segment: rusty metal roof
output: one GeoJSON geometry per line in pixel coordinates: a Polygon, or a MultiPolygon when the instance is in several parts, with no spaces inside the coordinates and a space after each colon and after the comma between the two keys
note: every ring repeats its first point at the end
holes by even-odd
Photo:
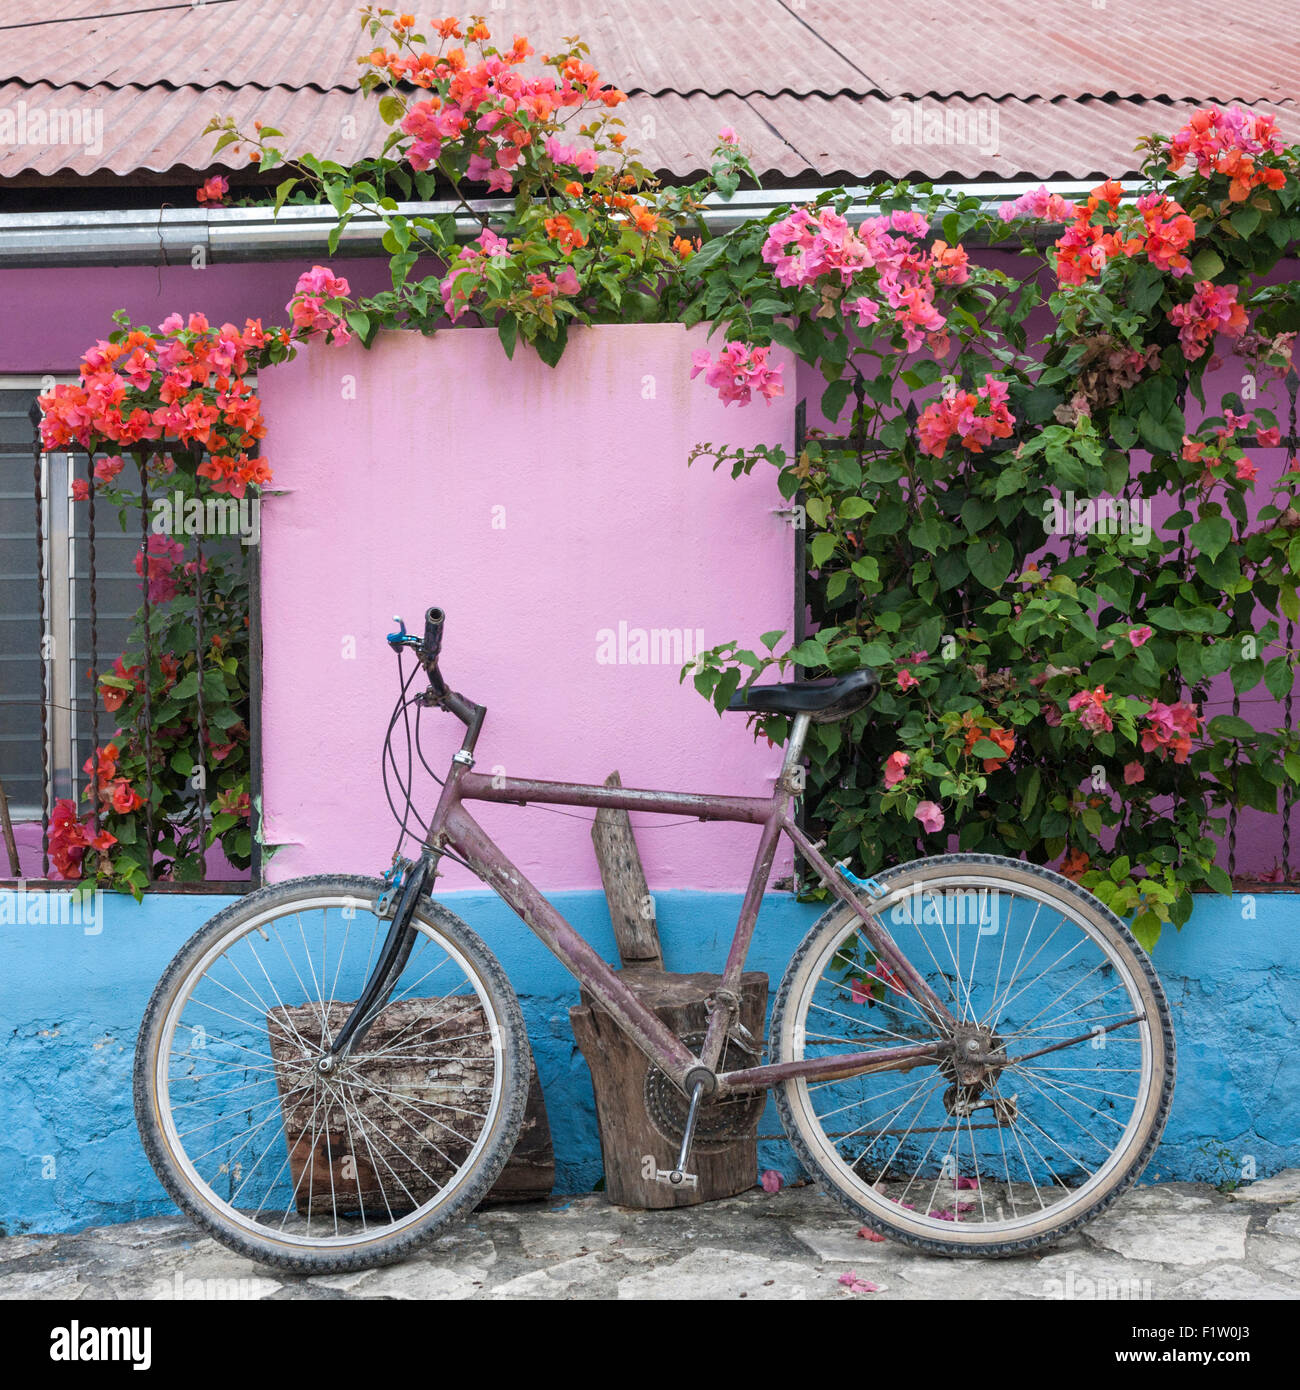
{"type": "MultiPolygon", "coordinates": [[[[1291,0],[1256,0],[1244,8],[1203,0],[988,0],[963,13],[942,0],[887,7],[858,0],[531,0],[478,1],[496,35],[527,34],[539,50],[580,33],[603,75],[631,94],[623,115],[646,162],[668,178],[702,173],[719,127],[734,126],[760,175],[786,182],[862,181],[881,176],[1007,180],[1133,174],[1135,139],[1151,130],[1174,130],[1193,103],[1241,101],[1276,114],[1286,138],[1300,139],[1300,49],[1291,0]]],[[[291,146],[344,162],[378,150],[384,133],[375,102],[359,98],[356,53],[370,46],[357,21],[359,0],[47,0],[34,20],[31,0],[0,0],[0,112],[82,112],[102,125],[102,139],[0,143],[0,178],[17,183],[176,183],[216,170],[249,169],[232,151],[214,157],[202,127],[217,113],[276,125],[291,146]]]]}

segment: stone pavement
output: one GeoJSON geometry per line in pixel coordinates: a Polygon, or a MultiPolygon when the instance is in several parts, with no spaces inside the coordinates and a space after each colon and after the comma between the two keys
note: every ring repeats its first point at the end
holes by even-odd
{"type": "Polygon", "coordinates": [[[599,1194],[479,1212],[403,1264],[351,1275],[307,1278],[284,1274],[236,1256],[176,1215],[56,1236],[26,1235],[0,1239],[0,1299],[248,1298],[259,1299],[855,1299],[1300,1299],[1300,1169],[1224,1194],[1209,1186],[1165,1183],[1131,1190],[1114,1209],[1046,1254],[1003,1260],[953,1260],[919,1255],[894,1242],[876,1243],[857,1237],[858,1223],[809,1184],[770,1195],[758,1189],[730,1200],[674,1211],[648,1212],[612,1207],[599,1194]],[[861,1282],[859,1292],[840,1281],[851,1270],[861,1282]]]}

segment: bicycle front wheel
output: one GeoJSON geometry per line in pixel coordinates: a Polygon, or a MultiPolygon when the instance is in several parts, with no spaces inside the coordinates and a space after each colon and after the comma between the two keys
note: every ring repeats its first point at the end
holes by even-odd
{"type": "Polygon", "coordinates": [[[1152,966],[1123,923],[1093,896],[1054,872],[1018,860],[961,854],[916,861],[878,876],[886,894],[872,905],[883,929],[953,1017],[937,1025],[893,968],[873,949],[856,915],[840,904],[817,921],[787,970],[773,1009],[772,1046],[776,1062],[925,1043],[944,1044],[938,1055],[902,1068],[819,1082],[787,1081],[775,1096],[792,1147],[827,1189],[871,1227],[933,1254],[1006,1256],[1048,1244],[1104,1210],[1135,1180],[1155,1149],[1168,1113],[1174,1080],[1174,1042],[1168,1007],[1152,966]]]}
{"type": "Polygon", "coordinates": [[[484,1197],[506,1163],[522,1124],[531,1063],[517,999],[497,961],[469,927],[436,902],[421,898],[414,916],[415,942],[386,1003],[354,1049],[326,1074],[316,1066],[349,1015],[380,953],[390,923],[375,912],[383,884],[355,876],[323,876],[290,881],[255,892],[212,919],[183,947],[158,985],[142,1023],[135,1061],[135,1107],[142,1141],[161,1182],[179,1206],[226,1245],[253,1258],[289,1270],[320,1274],[393,1262],[484,1197]]]}

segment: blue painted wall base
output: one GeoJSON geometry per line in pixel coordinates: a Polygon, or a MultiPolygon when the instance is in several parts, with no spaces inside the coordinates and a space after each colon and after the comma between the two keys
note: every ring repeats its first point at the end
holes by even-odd
{"type": "MultiPolygon", "coordinates": [[[[74,1230],[171,1209],[137,1140],[131,1104],[131,1069],[136,1030],[154,984],[181,943],[230,899],[156,894],[143,903],[106,894],[95,925],[0,922],[0,1042],[4,1048],[0,1086],[0,1225],[4,1232],[74,1230]]],[[[1170,1123],[1146,1178],[1224,1181],[1300,1166],[1300,1061],[1295,1041],[1300,1018],[1300,894],[1201,898],[1183,932],[1166,931],[1154,954],[1173,1009],[1179,1049],[1179,1079],[1170,1123]]],[[[503,962],[521,998],[554,1134],[559,1192],[590,1192],[602,1174],[589,1072],[569,1029],[568,1008],[578,1000],[575,982],[508,909],[488,892],[447,893],[447,905],[471,924],[503,962]]],[[[739,894],[680,891],[655,895],[666,964],[679,971],[720,970],[739,910],[739,894]]],[[[768,972],[774,990],[795,947],[820,910],[773,893],[766,899],[748,967],[768,972]]],[[[555,906],[611,961],[617,954],[605,901],[599,892],[554,893],[555,906]]],[[[760,1130],[760,1165],[793,1177],[798,1169],[769,1102],[760,1130]]]]}

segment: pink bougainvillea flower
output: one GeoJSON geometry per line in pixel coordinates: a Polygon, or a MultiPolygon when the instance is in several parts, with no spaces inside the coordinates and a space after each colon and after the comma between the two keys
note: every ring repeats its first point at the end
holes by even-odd
{"type": "Polygon", "coordinates": [[[902,750],[896,750],[886,759],[884,769],[884,780],[886,788],[890,788],[896,785],[905,778],[907,769],[910,763],[910,755],[902,750]]]}
{"type": "Polygon", "coordinates": [[[840,1276],[838,1282],[853,1293],[872,1293],[880,1291],[880,1286],[868,1280],[860,1279],[855,1270],[850,1270],[840,1276]]]}
{"type": "Polygon", "coordinates": [[[691,379],[703,372],[706,384],[716,390],[725,405],[736,403],[742,406],[749,404],[755,391],[770,405],[773,399],[784,394],[781,363],[773,366],[768,363],[769,347],[753,346],[740,342],[732,342],[723,347],[715,362],[706,348],[698,350],[692,356],[691,379]]]}
{"type": "Polygon", "coordinates": [[[1102,684],[1092,690],[1079,692],[1068,700],[1069,710],[1080,712],[1080,726],[1092,732],[1110,732],[1113,728],[1113,721],[1105,707],[1111,697],[1102,684]]]}
{"type": "Polygon", "coordinates": [[[727,144],[733,144],[737,143],[738,138],[734,129],[726,125],[718,131],[717,138],[720,143],[727,144]]]}
{"type": "Polygon", "coordinates": [[[1281,432],[1279,428],[1275,426],[1256,430],[1256,443],[1264,447],[1275,447],[1280,444],[1281,432]]]}
{"type": "Polygon", "coordinates": [[[89,482],[85,479],[78,478],[72,481],[70,487],[71,496],[74,500],[81,501],[87,500],[89,496],[89,482]]]}
{"type": "Polygon", "coordinates": [[[1146,724],[1140,739],[1142,749],[1147,752],[1154,752],[1163,760],[1167,751],[1172,752],[1174,763],[1185,764],[1191,752],[1191,736],[1199,731],[1200,716],[1195,706],[1183,701],[1170,705],[1153,699],[1144,717],[1146,724]]]}
{"type": "Polygon", "coordinates": [[[942,457],[954,435],[959,437],[962,447],[972,452],[981,452],[995,438],[1009,438],[1016,422],[1007,405],[1008,385],[987,374],[984,383],[976,392],[951,390],[925,407],[918,420],[917,429],[922,451],[934,457],[942,457]]]}
{"type": "Polygon", "coordinates": [[[1253,482],[1257,476],[1257,467],[1250,459],[1243,457],[1235,463],[1235,476],[1237,480],[1242,481],[1253,482]]]}
{"type": "Polygon", "coordinates": [[[1145,769],[1139,761],[1131,761],[1125,765],[1123,771],[1125,785],[1134,785],[1145,781],[1145,769]]]}
{"type": "MultiPolygon", "coordinates": [[[[163,535],[151,535],[148,541],[148,599],[151,604],[167,603],[177,594],[177,585],[174,573],[177,564],[184,553],[184,545],[163,535]]],[[[137,575],[144,575],[143,547],[134,557],[134,568],[137,575]]]]}
{"type": "Polygon", "coordinates": [[[929,800],[924,800],[919,803],[913,815],[928,833],[935,833],[942,829],[945,823],[943,811],[937,803],[929,800]]]}
{"type": "Polygon", "coordinates": [[[294,294],[286,307],[293,320],[294,331],[309,337],[325,335],[340,343],[350,339],[351,331],[341,316],[324,308],[324,301],[332,298],[347,299],[352,292],[346,278],[334,275],[328,267],[318,265],[303,273],[296,284],[294,294]]]}
{"type": "Polygon", "coordinates": [[[760,1184],[766,1193],[774,1194],[782,1189],[783,1180],[779,1172],[770,1169],[764,1171],[760,1178],[760,1184]]]}
{"type": "Polygon", "coordinates": [[[850,981],[850,991],[852,1003],[859,1005],[869,1003],[873,997],[869,987],[861,978],[855,978],[850,981]]]}
{"type": "Polygon", "coordinates": [[[917,678],[908,670],[903,670],[898,673],[897,680],[897,686],[900,691],[906,691],[919,685],[917,678]]]}
{"type": "Polygon", "coordinates": [[[566,266],[555,276],[555,286],[558,293],[568,296],[578,294],[581,287],[577,276],[572,266],[566,266]]]}
{"type": "Polygon", "coordinates": [[[1233,284],[1216,286],[1207,280],[1196,283],[1192,299],[1186,303],[1175,305],[1169,312],[1169,320],[1179,331],[1179,338],[1184,356],[1189,360],[1200,358],[1218,333],[1239,338],[1247,329],[1247,318],[1244,308],[1237,302],[1238,286],[1233,284]]]}
{"type": "Polygon", "coordinates": [[[979,1186],[978,1178],[965,1176],[956,1176],[953,1187],[957,1190],[978,1190],[979,1186]]]}
{"type": "Polygon", "coordinates": [[[228,195],[229,187],[227,179],[219,174],[207,179],[197,190],[196,195],[197,201],[201,204],[219,205],[228,195]]]}
{"type": "Polygon", "coordinates": [[[873,1243],[880,1243],[885,1241],[886,1237],[866,1226],[861,1226],[857,1232],[857,1237],[873,1243]]]}
{"type": "Polygon", "coordinates": [[[1021,218],[1031,218],[1053,222],[1070,222],[1075,218],[1076,205],[1064,197],[1049,192],[1044,184],[1024,194],[1012,202],[1002,204],[998,211],[999,217],[1006,222],[1021,218]]]}

